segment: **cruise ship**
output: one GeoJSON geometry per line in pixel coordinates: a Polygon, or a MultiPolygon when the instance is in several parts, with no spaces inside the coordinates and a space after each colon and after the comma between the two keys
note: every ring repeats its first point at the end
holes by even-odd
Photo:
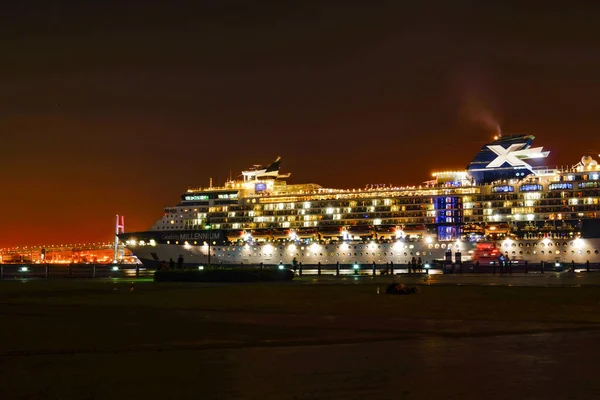
{"type": "Polygon", "coordinates": [[[534,135],[514,135],[498,137],[483,146],[465,170],[435,172],[431,179],[417,186],[371,185],[361,189],[342,189],[326,188],[314,183],[288,184],[290,174],[280,172],[281,157],[267,166],[255,165],[221,186],[187,189],[177,204],[164,209],[164,214],[149,231],[123,233],[118,236],[145,266],[154,267],[169,262],[178,262],[188,267],[209,264],[228,265],[289,265],[300,263],[304,265],[403,265],[415,258],[424,263],[442,260],[494,263],[501,254],[513,262],[540,262],[579,263],[600,261],[600,165],[589,155],[568,168],[549,168],[543,165],[549,152],[540,147],[533,147],[534,135]]]}

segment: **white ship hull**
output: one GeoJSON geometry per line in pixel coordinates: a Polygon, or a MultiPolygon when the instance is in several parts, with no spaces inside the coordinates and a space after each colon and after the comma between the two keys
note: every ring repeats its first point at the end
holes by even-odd
{"type": "MultiPolygon", "coordinates": [[[[357,265],[367,268],[374,264],[383,266],[390,263],[400,266],[408,264],[414,258],[421,258],[423,264],[445,259],[449,248],[452,253],[452,262],[456,260],[456,252],[461,252],[461,261],[487,263],[498,261],[494,259],[487,259],[474,252],[473,244],[466,242],[456,242],[444,243],[438,242],[426,243],[422,241],[408,242],[399,241],[384,243],[289,244],[214,245],[210,247],[211,256],[210,263],[216,265],[277,265],[282,264],[288,266],[292,265],[294,259],[305,266],[321,264],[322,266],[343,265],[357,265]]],[[[514,262],[526,262],[536,264],[542,261],[554,263],[600,263],[600,239],[554,240],[543,240],[508,240],[495,242],[499,250],[514,262]]],[[[171,259],[176,263],[181,256],[185,266],[207,265],[209,249],[207,245],[183,245],[158,243],[153,246],[129,246],[133,253],[148,267],[155,267],[164,262],[169,263],[171,259]]]]}

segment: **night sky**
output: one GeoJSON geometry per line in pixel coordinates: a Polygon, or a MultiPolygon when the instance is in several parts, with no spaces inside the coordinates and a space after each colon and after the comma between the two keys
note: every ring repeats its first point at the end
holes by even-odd
{"type": "Polygon", "coordinates": [[[175,204],[186,187],[225,182],[230,170],[236,175],[245,167],[283,157],[282,171],[292,172],[291,183],[312,182],[331,187],[362,187],[371,183],[419,184],[435,169],[464,168],[500,123],[505,134],[527,133],[537,135],[536,143],[551,151],[551,164],[575,164],[584,153],[600,154],[600,5],[576,1],[555,9],[546,2],[428,1],[345,2],[296,2],[207,0],[194,2],[193,8],[143,3],[82,5],[75,8],[20,6],[5,6],[0,12],[0,173],[2,178],[0,246],[111,240],[115,213],[125,214],[127,231],[148,229],[162,214],[162,207],[175,204]]]}

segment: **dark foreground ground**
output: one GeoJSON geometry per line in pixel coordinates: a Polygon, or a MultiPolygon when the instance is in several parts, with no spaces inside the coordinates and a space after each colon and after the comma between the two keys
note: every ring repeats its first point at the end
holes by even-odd
{"type": "Polygon", "coordinates": [[[384,280],[378,283],[309,285],[307,281],[282,284],[206,285],[99,280],[95,281],[64,281],[0,282],[0,399],[180,399],[487,399],[600,399],[600,286],[515,287],[511,286],[421,286],[421,293],[408,296],[383,296],[384,280]]]}

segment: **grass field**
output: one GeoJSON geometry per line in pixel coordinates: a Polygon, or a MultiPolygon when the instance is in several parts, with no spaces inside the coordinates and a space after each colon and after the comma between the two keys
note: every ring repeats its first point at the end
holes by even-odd
{"type": "MultiPolygon", "coordinates": [[[[0,393],[10,387],[15,398],[32,398],[46,387],[53,387],[64,373],[78,373],[78,367],[63,356],[81,357],[80,368],[98,376],[83,385],[89,388],[108,376],[107,367],[117,374],[129,374],[132,367],[142,370],[157,368],[155,354],[175,360],[186,352],[213,349],[309,345],[395,340],[433,336],[454,337],[470,337],[538,332],[593,330],[600,327],[600,290],[594,287],[526,287],[422,286],[420,293],[406,296],[384,295],[385,284],[328,284],[284,283],[221,285],[199,284],[156,284],[150,281],[98,280],[94,281],[62,281],[0,282],[0,393]],[[51,378],[43,378],[40,385],[28,386],[24,373],[45,376],[51,370],[51,378]]],[[[145,379],[139,372],[136,379],[145,379]]]]}

